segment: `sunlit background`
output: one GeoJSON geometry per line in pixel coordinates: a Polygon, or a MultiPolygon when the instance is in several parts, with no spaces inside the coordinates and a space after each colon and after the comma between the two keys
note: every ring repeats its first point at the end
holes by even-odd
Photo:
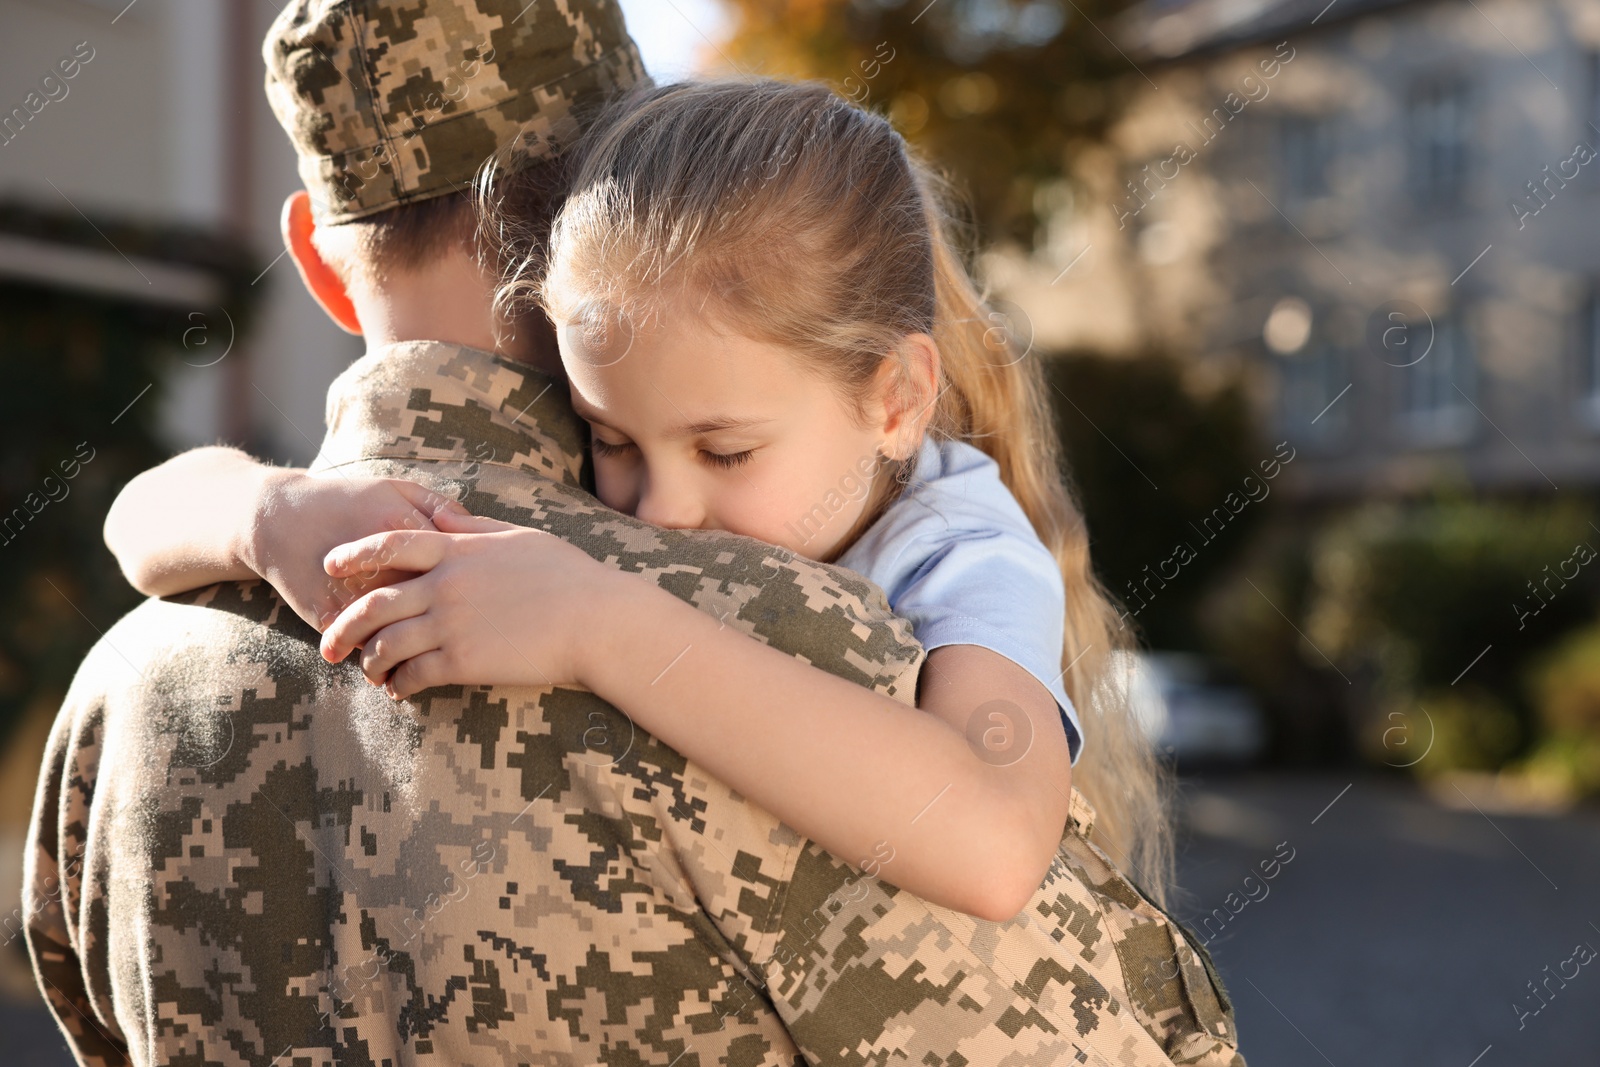
{"type": "MultiPolygon", "coordinates": [[[[1046,368],[1101,577],[1147,646],[1134,681],[1152,737],[1180,771],[1180,918],[1208,945],[1234,1002],[1251,1067],[1310,1064],[1563,1065],[1592,1062],[1600,1042],[1600,979],[1573,962],[1600,942],[1600,358],[1600,0],[624,0],[631,28],[658,81],[707,72],[817,77],[888,117],[965,192],[972,264],[993,292],[994,323],[1046,368]]],[[[35,994],[17,928],[21,850],[42,743],[78,657],[135,600],[99,541],[100,520],[123,482],[179,448],[225,440],[285,463],[309,461],[322,434],[324,387],[361,349],[323,319],[280,254],[276,213],[296,181],[292,156],[261,95],[260,39],[279,5],[265,0],[0,0],[0,354],[8,379],[0,500],[0,1063],[56,1065],[70,1060],[35,994]]]]}

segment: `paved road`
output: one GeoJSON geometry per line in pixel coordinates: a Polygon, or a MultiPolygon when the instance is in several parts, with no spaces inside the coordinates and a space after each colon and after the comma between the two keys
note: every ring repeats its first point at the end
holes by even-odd
{"type": "MultiPolygon", "coordinates": [[[[1570,981],[1554,977],[1581,942],[1600,950],[1600,812],[1589,810],[1558,819],[1451,810],[1398,781],[1354,777],[1252,775],[1185,780],[1179,869],[1185,895],[1175,911],[1206,939],[1234,1000],[1249,1067],[1586,1067],[1600,1063],[1600,963],[1564,965],[1570,981]],[[1244,881],[1276,856],[1281,863],[1271,881],[1244,881]],[[1529,993],[1529,982],[1545,983],[1544,1006],[1529,993]]],[[[70,1067],[71,1062],[45,1013],[0,998],[0,1065],[70,1067]]]]}
{"type": "Polygon", "coordinates": [[[1588,810],[1560,818],[1490,814],[1445,808],[1400,782],[1349,777],[1257,776],[1185,782],[1187,838],[1180,847],[1179,876],[1188,896],[1176,912],[1201,933],[1200,917],[1221,906],[1228,923],[1213,919],[1208,939],[1214,959],[1234,1001],[1249,1067],[1378,1067],[1590,1067],[1600,1062],[1600,963],[1568,963],[1580,942],[1600,951],[1600,812],[1588,810]],[[1246,903],[1244,878],[1286,841],[1294,857],[1271,882],[1247,887],[1259,900],[1246,903]],[[1545,983],[1544,1003],[1532,998],[1529,983],[1545,983]]]}

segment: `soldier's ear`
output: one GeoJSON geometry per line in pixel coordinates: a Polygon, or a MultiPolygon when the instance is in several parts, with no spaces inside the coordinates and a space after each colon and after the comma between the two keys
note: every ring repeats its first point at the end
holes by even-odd
{"type": "Polygon", "coordinates": [[[297,190],[286,199],[281,220],[284,241],[289,254],[294,261],[305,286],[316,301],[336,324],[349,333],[359,336],[364,333],[354,305],[349,295],[346,279],[326,261],[315,242],[317,226],[309,194],[304,190],[297,190]]]}

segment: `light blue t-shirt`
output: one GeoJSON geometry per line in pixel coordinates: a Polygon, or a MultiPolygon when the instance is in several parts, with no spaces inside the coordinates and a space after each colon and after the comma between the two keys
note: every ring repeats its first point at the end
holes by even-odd
{"type": "Polygon", "coordinates": [[[892,610],[912,623],[915,635],[928,652],[945,645],[967,644],[985,647],[1017,663],[1045,685],[1058,703],[1074,765],[1082,749],[1082,733],[1075,709],[1062,686],[1065,598],[1063,580],[1056,560],[1040,540],[1018,502],[1002,482],[996,461],[966,442],[928,438],[921,445],[911,480],[902,494],[866,532],[834,562],[874,581],[885,591],[892,610]]]}

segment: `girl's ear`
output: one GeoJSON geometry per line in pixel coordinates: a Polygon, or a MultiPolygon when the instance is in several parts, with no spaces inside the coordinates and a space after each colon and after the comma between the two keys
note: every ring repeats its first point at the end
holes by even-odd
{"type": "Polygon", "coordinates": [[[894,460],[903,460],[915,455],[927,425],[931,422],[940,392],[940,354],[932,336],[919,333],[907,336],[901,343],[897,356],[885,357],[878,369],[875,381],[880,429],[884,437],[883,454],[894,460]]]}

